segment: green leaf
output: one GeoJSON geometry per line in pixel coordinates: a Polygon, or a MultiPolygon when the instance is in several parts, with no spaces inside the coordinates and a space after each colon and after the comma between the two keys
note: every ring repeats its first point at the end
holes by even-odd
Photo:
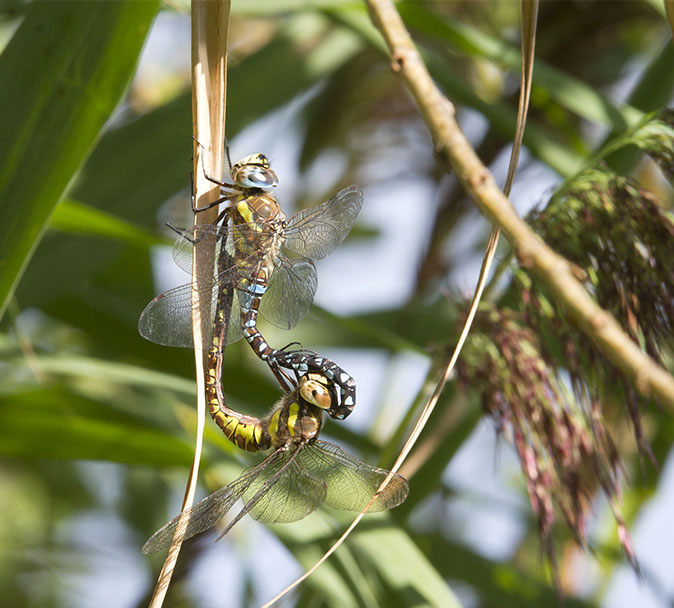
{"type": "MultiPolygon", "coordinates": [[[[674,47],[670,38],[657,55],[655,55],[642,71],[639,79],[630,94],[629,99],[632,104],[645,112],[654,111],[666,106],[671,98],[674,87],[674,70],[670,69],[674,62],[674,47]]],[[[619,151],[606,159],[607,164],[618,173],[627,174],[632,170],[639,158],[639,153],[632,149],[619,151]]],[[[614,128],[599,147],[603,147],[622,133],[614,128]]]]}
{"type": "MultiPolygon", "coordinates": [[[[359,606],[363,605],[460,607],[460,603],[431,563],[419,550],[404,531],[390,524],[392,518],[387,514],[368,514],[345,543],[338,551],[309,578],[308,584],[317,589],[326,606],[359,606]]],[[[295,524],[269,526],[291,550],[305,569],[312,566],[340,535],[326,513],[318,512],[295,524]]],[[[342,529],[352,521],[355,515],[329,510],[336,515],[342,529]]]]}
{"type": "Polygon", "coordinates": [[[292,12],[305,12],[311,10],[323,10],[339,8],[349,8],[362,5],[361,2],[354,0],[256,0],[256,2],[233,3],[232,12],[233,15],[275,15],[292,12]]]}
{"type": "MultiPolygon", "coordinates": [[[[415,538],[419,545],[423,546],[431,562],[442,576],[456,578],[474,587],[486,604],[507,608],[534,608],[557,605],[560,599],[558,593],[549,585],[544,584],[535,576],[505,563],[497,563],[480,556],[463,546],[449,541],[439,534],[415,538]]],[[[564,597],[564,606],[575,608],[588,608],[597,604],[570,597],[564,597]]]]}
{"type": "Polygon", "coordinates": [[[3,145],[0,150],[0,223],[5,229],[0,242],[0,258],[3,263],[0,279],[0,314],[4,311],[56,204],[95,141],[101,129],[117,105],[131,78],[142,46],[158,6],[158,1],[137,2],[125,0],[116,2],[35,2],[31,4],[23,21],[0,58],[0,82],[8,83],[0,97],[0,131],[3,135],[3,145]]]}
{"type": "Polygon", "coordinates": [[[6,456],[34,459],[51,458],[102,460],[133,464],[144,464],[156,466],[188,465],[191,460],[192,448],[188,443],[150,427],[138,420],[123,415],[99,402],[90,400],[55,387],[42,390],[32,390],[13,394],[0,399],[0,453],[6,456]]]}
{"type": "Polygon", "coordinates": [[[420,605],[447,608],[459,608],[461,604],[434,566],[403,530],[393,527],[377,526],[370,522],[355,533],[352,543],[363,559],[367,559],[389,587],[400,604],[404,606],[420,605]]]}
{"type": "Polygon", "coordinates": [[[109,381],[130,386],[135,386],[145,388],[157,388],[169,390],[188,396],[193,396],[195,391],[194,382],[183,378],[178,378],[171,375],[131,365],[85,357],[69,356],[62,353],[55,356],[43,356],[38,359],[38,364],[46,373],[51,374],[65,375],[81,379],[85,378],[109,381]]]}
{"type": "MultiPolygon", "coordinates": [[[[515,110],[503,103],[489,103],[479,97],[458,70],[453,69],[445,54],[432,50],[427,50],[422,56],[430,73],[453,103],[462,104],[475,109],[488,119],[491,126],[505,139],[511,139],[515,132],[516,118],[515,110]]],[[[523,141],[532,154],[539,158],[563,176],[573,175],[583,166],[584,158],[566,145],[556,140],[544,129],[529,118],[524,135],[523,141]]],[[[334,16],[357,32],[375,48],[387,54],[382,38],[372,25],[364,11],[353,10],[351,11],[335,11],[334,16]]]]}
{"type": "Polygon", "coordinates": [[[171,243],[168,239],[162,239],[131,223],[72,199],[64,199],[57,206],[51,218],[50,227],[56,229],[73,234],[83,234],[116,240],[144,248],[149,248],[154,245],[166,245],[171,243]]]}

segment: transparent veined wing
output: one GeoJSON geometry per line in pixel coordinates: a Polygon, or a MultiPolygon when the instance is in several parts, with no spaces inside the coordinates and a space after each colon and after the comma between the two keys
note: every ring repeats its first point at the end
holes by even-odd
{"type": "MultiPolygon", "coordinates": [[[[285,463],[283,451],[277,450],[258,465],[248,468],[235,480],[200,501],[187,510],[189,518],[184,539],[186,540],[216,525],[227,513],[235,503],[267,468],[272,467],[275,471],[285,463]]],[[[141,549],[144,554],[154,553],[168,547],[171,543],[181,515],[173,519],[150,537],[141,549]]]]}
{"type": "Polygon", "coordinates": [[[352,228],[363,203],[363,194],[361,188],[355,185],[351,185],[341,191],[324,203],[298,212],[289,219],[283,234],[285,241],[284,245],[291,251],[299,256],[317,260],[328,256],[346,237],[352,228]]]}
{"type": "MultiPolygon", "coordinates": [[[[372,497],[388,474],[387,470],[371,466],[358,460],[337,446],[328,442],[317,440],[308,445],[299,455],[298,460],[301,467],[326,483],[327,489],[325,504],[334,508],[351,511],[361,511],[372,497]]],[[[397,506],[405,500],[409,491],[407,481],[396,473],[384,490],[368,510],[373,512],[387,510],[397,506]]]]}
{"type": "MultiPolygon", "coordinates": [[[[207,302],[207,311],[209,323],[213,322],[216,311],[218,293],[224,291],[232,302],[228,309],[228,329],[225,342],[231,344],[242,337],[238,285],[257,271],[259,260],[258,255],[251,255],[237,263],[231,245],[235,235],[214,225],[198,225],[181,231],[181,235],[174,247],[174,260],[185,270],[191,273],[193,248],[199,248],[210,256],[200,267],[204,269],[200,274],[199,285],[200,300],[207,302]]],[[[190,283],[163,293],[152,300],[141,314],[139,321],[139,332],[145,338],[161,345],[184,347],[193,347],[192,324],[192,287],[190,283]]],[[[235,233],[242,238],[246,234],[247,224],[241,233],[235,233]]]]}
{"type": "Polygon", "coordinates": [[[192,275],[193,254],[196,249],[198,255],[203,256],[204,263],[200,264],[200,276],[218,282],[231,279],[235,276],[248,277],[256,265],[254,260],[261,260],[273,246],[276,233],[270,227],[256,223],[229,225],[199,224],[178,231],[179,237],[173,247],[173,258],[177,265],[187,273],[192,275]],[[229,263],[224,266],[217,261],[222,254],[229,259],[229,263]]]}
{"type": "MultiPolygon", "coordinates": [[[[164,292],[154,298],[145,308],[141,314],[138,325],[139,332],[144,338],[161,345],[193,348],[192,319],[192,284],[186,284],[164,292]]],[[[242,337],[242,330],[240,320],[240,305],[238,301],[238,290],[229,288],[232,304],[226,341],[229,345],[242,337]]],[[[207,302],[207,311],[209,315],[209,323],[213,322],[216,310],[218,289],[228,289],[224,286],[218,286],[212,283],[208,283],[200,288],[200,300],[207,302]]]]}
{"type": "Polygon", "coordinates": [[[214,252],[218,249],[218,244],[221,238],[220,227],[210,224],[198,225],[179,230],[174,228],[179,235],[173,247],[173,258],[177,265],[187,273],[192,274],[193,256],[195,249],[198,253],[203,251],[202,256],[204,263],[199,265],[204,278],[214,278],[216,271],[214,252]],[[204,262],[211,258],[208,264],[204,262]]]}
{"type": "MultiPolygon", "coordinates": [[[[294,458],[307,446],[301,445],[293,450],[287,451],[282,448],[276,451],[259,464],[246,470],[234,481],[203,499],[188,510],[189,518],[184,539],[188,539],[215,526],[227,513],[240,497],[244,502],[244,507],[223,531],[223,535],[248,512],[256,520],[267,523],[288,523],[302,519],[319,507],[326,498],[326,484],[298,465],[294,458]]],[[[168,547],[171,543],[181,516],[177,516],[153,535],[144,545],[141,551],[145,554],[153,553],[168,547]]]]}
{"type": "Polygon", "coordinates": [[[310,471],[299,465],[298,458],[307,448],[307,444],[301,444],[293,450],[283,452],[280,460],[267,467],[246,489],[243,495],[246,506],[243,512],[249,512],[254,519],[266,523],[288,523],[301,520],[322,505],[326,497],[326,483],[310,471]]]}
{"type": "Polygon", "coordinates": [[[260,314],[271,323],[283,329],[293,329],[310,310],[317,287],[317,275],[315,267],[311,260],[303,258],[291,260],[282,254],[275,259],[274,270],[271,276],[269,286],[260,303],[260,314]]]}
{"type": "MultiPolygon", "coordinates": [[[[218,288],[232,292],[232,304],[226,343],[230,344],[242,337],[240,314],[242,285],[249,284],[257,274],[260,265],[264,260],[264,255],[254,253],[242,258],[238,247],[243,247],[243,239],[248,245],[252,238],[258,246],[260,241],[257,232],[253,232],[249,223],[228,230],[212,225],[198,225],[183,231],[174,249],[174,258],[186,272],[192,269],[192,249],[210,241],[210,246],[215,245],[215,254],[202,274],[200,289],[201,298],[210,301],[209,317],[211,322],[215,315],[218,288]]],[[[316,270],[312,262],[306,259],[290,260],[283,255],[276,257],[268,291],[262,296],[260,313],[271,322],[281,328],[291,329],[309,312],[317,286],[316,270]]],[[[147,305],[139,320],[139,331],[143,337],[156,343],[169,346],[192,347],[192,306],[191,285],[187,284],[160,294],[147,305]]]]}

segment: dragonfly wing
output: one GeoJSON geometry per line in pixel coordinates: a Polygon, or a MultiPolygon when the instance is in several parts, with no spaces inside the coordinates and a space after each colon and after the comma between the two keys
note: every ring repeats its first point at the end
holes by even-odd
{"type": "MultiPolygon", "coordinates": [[[[193,347],[192,324],[192,287],[190,283],[162,293],[154,298],[146,307],[141,314],[138,325],[139,333],[146,339],[159,344],[168,346],[193,347]]],[[[211,295],[209,291],[206,295],[211,299],[211,295]]]]}
{"type": "Polygon", "coordinates": [[[276,257],[275,265],[268,288],[261,300],[260,309],[262,316],[275,325],[283,329],[293,329],[310,309],[317,286],[317,276],[315,266],[311,260],[303,258],[291,260],[283,255],[276,257]]]}
{"type": "Polygon", "coordinates": [[[198,255],[204,256],[204,263],[199,265],[206,277],[213,277],[215,270],[213,258],[211,257],[218,247],[218,244],[226,239],[227,231],[227,226],[221,226],[210,224],[201,224],[178,231],[179,237],[173,247],[173,258],[177,265],[191,275],[194,252],[198,255]],[[206,263],[209,257],[211,262],[206,263]]]}
{"type": "MultiPolygon", "coordinates": [[[[361,511],[372,497],[388,474],[387,470],[371,466],[355,458],[334,444],[322,441],[314,441],[300,455],[299,459],[301,467],[316,477],[324,480],[327,486],[325,504],[334,508],[351,511],[361,511]]],[[[408,483],[402,476],[395,474],[387,486],[370,507],[371,512],[387,510],[397,506],[405,500],[409,491],[408,483]]]]}
{"type": "MultiPolygon", "coordinates": [[[[275,462],[281,459],[281,452],[275,452],[261,463],[247,469],[235,480],[206,497],[186,511],[189,516],[184,541],[216,525],[231,508],[234,504],[269,466],[273,466],[275,462]]],[[[147,554],[154,553],[166,548],[171,544],[181,516],[178,515],[154,534],[148,540],[142,548],[142,553],[147,554]]]]}
{"type": "Polygon", "coordinates": [[[342,190],[326,202],[311,208],[300,211],[291,217],[284,232],[285,246],[294,253],[300,256],[315,259],[321,259],[329,255],[346,237],[350,231],[362,206],[363,198],[362,190],[355,184],[342,190]]]}
{"type": "MultiPolygon", "coordinates": [[[[144,338],[161,345],[193,348],[192,321],[192,287],[190,283],[162,293],[154,298],[146,307],[141,314],[138,325],[139,332],[144,338]]],[[[242,337],[242,330],[240,320],[238,299],[236,290],[229,290],[233,301],[227,336],[227,343],[231,343],[242,337]]],[[[206,302],[207,311],[210,324],[214,319],[217,297],[217,289],[211,284],[200,288],[200,299],[206,302]]]]}
{"type": "Polygon", "coordinates": [[[197,256],[202,256],[203,263],[199,264],[200,270],[199,276],[208,279],[220,282],[224,279],[234,280],[241,273],[246,274],[246,267],[252,265],[245,260],[261,259],[274,243],[275,231],[255,223],[229,225],[199,224],[179,231],[179,237],[173,248],[173,259],[180,268],[191,274],[195,250],[197,256]],[[228,260],[225,265],[219,259],[219,255],[228,260]]]}
{"type": "Polygon", "coordinates": [[[295,451],[283,452],[283,462],[279,461],[268,467],[246,489],[243,496],[244,501],[252,500],[258,495],[254,505],[250,507],[247,501],[246,507],[254,519],[266,523],[287,523],[301,520],[319,507],[324,502],[326,495],[326,486],[325,482],[299,465],[297,450],[305,450],[307,446],[299,446],[295,451]],[[267,483],[269,488],[265,492],[260,492],[267,483]]]}

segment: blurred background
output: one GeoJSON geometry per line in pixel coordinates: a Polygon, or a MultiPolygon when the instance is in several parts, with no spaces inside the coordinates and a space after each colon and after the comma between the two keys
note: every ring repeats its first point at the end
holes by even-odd
{"type": "MultiPolygon", "coordinates": [[[[189,194],[191,159],[190,43],[189,6],[177,1],[161,3],[147,35],[132,83],[55,210],[3,320],[0,336],[0,588],[5,606],[146,606],[163,556],[143,557],[139,549],[148,536],[179,511],[191,455],[194,426],[193,352],[154,345],[137,335],[137,320],[146,303],[160,292],[189,280],[171,259],[172,238],[163,222],[191,225],[189,194]]],[[[364,188],[365,202],[354,231],[332,256],[318,264],[319,286],[312,314],[290,333],[263,325],[263,334],[277,347],[296,340],[341,364],[358,382],[358,404],[346,422],[327,421],[322,434],[367,462],[390,467],[419,407],[418,397],[456,341],[458,325],[476,281],[489,225],[434,157],[431,138],[383,50],[383,42],[360,2],[271,2],[234,2],[230,26],[227,131],[233,161],[256,151],[268,155],[279,178],[278,197],[287,213],[321,202],[352,182],[364,188]]],[[[386,516],[367,518],[351,541],[289,601],[297,606],[450,606],[545,606],[558,601],[515,451],[483,414],[481,385],[451,380],[411,466],[409,500],[386,516]]],[[[662,1],[586,1],[542,3],[535,52],[538,67],[521,161],[511,199],[521,215],[546,203],[556,188],[584,166],[603,142],[670,101],[674,85],[671,36],[662,1]]],[[[614,412],[615,438],[631,483],[623,488],[624,514],[644,576],[640,582],[622,556],[609,502],[598,491],[589,498],[588,537],[594,553],[581,550],[561,522],[553,532],[560,581],[569,606],[668,606],[673,601],[674,481],[669,453],[674,429],[666,414],[651,404],[642,411],[643,433],[652,441],[659,468],[639,454],[626,412],[614,412]]],[[[459,124],[501,185],[504,181],[514,129],[519,81],[519,4],[510,0],[402,2],[397,6],[439,86],[456,105],[459,124]]],[[[212,532],[185,545],[166,606],[258,606],[313,563],[350,521],[349,516],[323,510],[296,524],[265,526],[246,518],[216,545],[212,532]]],[[[233,409],[260,416],[281,396],[271,374],[241,341],[226,349],[224,390],[233,409]]],[[[230,481],[251,460],[227,442],[208,419],[199,497],[230,481]]],[[[653,162],[632,153],[612,158],[613,168],[640,180],[668,211],[672,190],[653,162]]],[[[34,7],[21,1],[0,4],[0,45],[8,45],[34,7]]],[[[490,289],[492,302],[507,290],[512,276],[506,266],[490,289]]],[[[96,91],[87,91],[82,99],[95,105],[96,91]]],[[[503,243],[498,260],[511,254],[503,243]]]]}

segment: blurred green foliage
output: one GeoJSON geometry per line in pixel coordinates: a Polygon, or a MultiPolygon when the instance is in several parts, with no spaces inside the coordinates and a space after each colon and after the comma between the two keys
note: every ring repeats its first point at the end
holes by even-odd
{"type": "MultiPolygon", "coordinates": [[[[0,299],[3,309],[0,369],[0,585],[5,606],[143,606],[152,588],[155,564],[135,555],[146,537],[173,515],[190,456],[194,419],[193,353],[146,343],[135,330],[140,311],[156,293],[153,256],[169,242],[159,227],[168,212],[166,201],[188,188],[191,150],[189,74],[175,67],[162,74],[133,73],[156,14],[155,35],[171,39],[170,27],[190,28],[182,3],[122,2],[10,2],[1,4],[0,109],[0,299]],[[141,563],[138,579],[121,580],[125,558],[141,563]],[[94,513],[103,519],[77,535],[78,525],[94,513]],[[115,556],[116,567],[98,568],[100,558],[115,556]]],[[[390,213],[426,215],[423,233],[406,252],[408,266],[382,276],[408,283],[402,303],[375,308],[367,304],[371,281],[346,286],[367,311],[344,318],[320,307],[290,335],[272,334],[278,341],[301,340],[309,349],[337,349],[357,362],[375,355],[380,364],[350,371],[374,385],[367,425],[327,424],[325,433],[343,442],[366,461],[389,466],[429,385],[409,386],[414,402],[401,403],[392,388],[407,363],[430,368],[428,383],[454,342],[463,303],[444,296],[456,270],[475,262],[488,230],[457,185],[436,164],[428,135],[410,99],[389,66],[381,41],[360,2],[303,2],[233,3],[227,115],[227,137],[264,125],[292,139],[297,206],[315,204],[345,184],[358,183],[366,189],[365,216],[350,243],[364,252],[379,245],[387,218],[367,213],[369,196],[386,191],[390,213]],[[406,181],[431,194],[431,201],[395,200],[393,187],[406,181]],[[470,225],[479,235],[459,252],[450,246],[470,225]]],[[[298,606],[363,606],[460,605],[495,606],[545,606],[557,601],[550,577],[540,563],[535,524],[525,499],[511,515],[522,533],[497,559],[467,540],[446,512],[461,491],[447,483],[446,467],[474,435],[480,419],[479,387],[449,386],[421,442],[432,449],[419,457],[408,502],[384,517],[367,518],[347,544],[301,588],[294,600],[298,606]]],[[[600,139],[622,133],[671,98],[674,85],[671,36],[665,17],[648,2],[544,2],[540,11],[535,79],[522,170],[556,175],[558,183],[591,163],[600,139]]],[[[519,69],[517,2],[491,0],[470,2],[402,2],[397,5],[437,82],[456,105],[459,118],[484,161],[500,172],[514,131],[519,69]]],[[[244,345],[234,344],[227,351],[225,391],[234,408],[254,415],[265,411],[279,396],[271,377],[244,345]]],[[[321,512],[299,523],[270,529],[286,548],[287,578],[319,557],[350,519],[321,512]]],[[[579,557],[567,531],[553,531],[564,557],[559,565],[571,606],[596,605],[622,560],[612,539],[596,543],[601,566],[594,578],[574,580],[572,561],[579,557]]],[[[228,541],[240,567],[230,605],[258,605],[277,589],[261,584],[255,544],[236,534],[228,541]]],[[[210,491],[232,478],[246,460],[208,423],[202,480],[210,491]]],[[[198,541],[187,546],[167,605],[201,606],[188,578],[207,545],[198,541]]],[[[672,203],[670,189],[637,154],[610,159],[614,168],[642,180],[666,207],[672,203]]],[[[659,463],[667,458],[674,430],[653,411],[645,413],[644,428],[659,463]]],[[[626,490],[627,522],[634,522],[647,498],[657,491],[658,475],[647,465],[641,486],[626,490]]],[[[613,417],[626,470],[639,472],[641,464],[624,417],[613,417]]],[[[511,479],[513,492],[524,496],[523,481],[511,479]]],[[[225,594],[221,579],[211,581],[216,593],[225,594]]],[[[155,49],[154,71],[165,62],[155,49]]]]}

